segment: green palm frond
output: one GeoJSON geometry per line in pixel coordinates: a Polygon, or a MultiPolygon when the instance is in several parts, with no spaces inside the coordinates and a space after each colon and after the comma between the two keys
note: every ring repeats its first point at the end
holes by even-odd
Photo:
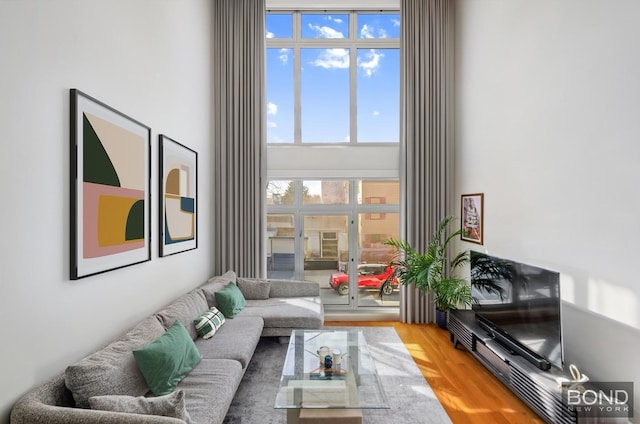
{"type": "Polygon", "coordinates": [[[457,278],[448,278],[440,280],[434,288],[435,295],[435,305],[438,310],[444,311],[455,308],[461,305],[469,306],[472,302],[471,290],[466,280],[457,278]]]}
{"type": "Polygon", "coordinates": [[[462,305],[470,305],[472,297],[469,285],[465,279],[451,277],[457,269],[469,262],[469,255],[467,251],[460,252],[449,262],[447,262],[447,248],[450,242],[460,235],[460,229],[449,233],[448,228],[454,220],[454,216],[447,216],[439,224],[432,236],[424,253],[418,252],[406,240],[388,239],[383,243],[396,248],[396,253],[390,264],[394,267],[394,275],[384,282],[380,290],[380,298],[382,298],[385,284],[391,284],[391,280],[395,277],[402,285],[413,284],[424,292],[430,291],[434,292],[435,304],[438,309],[447,310],[462,305]]]}

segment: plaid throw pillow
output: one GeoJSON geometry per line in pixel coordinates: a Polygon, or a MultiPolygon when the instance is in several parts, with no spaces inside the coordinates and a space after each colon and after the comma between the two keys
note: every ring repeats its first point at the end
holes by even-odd
{"type": "Polygon", "coordinates": [[[225,321],[225,317],[216,307],[212,307],[208,311],[198,318],[194,320],[195,329],[199,335],[205,339],[211,338],[215,333],[222,325],[225,321]]]}

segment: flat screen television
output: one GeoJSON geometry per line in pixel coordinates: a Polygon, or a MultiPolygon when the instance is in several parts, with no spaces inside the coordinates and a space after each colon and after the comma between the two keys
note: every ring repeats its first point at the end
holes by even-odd
{"type": "Polygon", "coordinates": [[[470,277],[473,301],[472,307],[481,326],[486,330],[487,334],[515,354],[519,354],[543,370],[548,369],[552,366],[563,368],[563,351],[562,347],[560,281],[558,272],[488,255],[480,252],[470,251],[470,277]]]}

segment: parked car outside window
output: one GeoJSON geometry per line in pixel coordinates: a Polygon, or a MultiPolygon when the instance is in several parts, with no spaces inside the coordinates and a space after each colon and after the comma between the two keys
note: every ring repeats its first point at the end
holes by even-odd
{"type": "MultiPolygon", "coordinates": [[[[386,264],[367,264],[358,264],[358,289],[379,290],[385,280],[393,274],[393,267],[386,264]]],[[[329,286],[337,290],[340,295],[348,295],[349,291],[349,279],[347,274],[343,272],[338,272],[330,275],[329,280],[329,286]]],[[[389,296],[398,286],[398,280],[394,277],[390,284],[386,286],[383,293],[389,296]]]]}

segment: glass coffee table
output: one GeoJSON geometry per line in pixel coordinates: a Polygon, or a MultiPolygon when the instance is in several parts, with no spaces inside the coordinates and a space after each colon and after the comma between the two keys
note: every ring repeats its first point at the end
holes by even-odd
{"type": "Polygon", "coordinates": [[[330,419],[336,424],[362,423],[362,409],[389,409],[385,395],[378,378],[373,360],[362,331],[353,329],[338,330],[294,330],[291,335],[275,404],[275,409],[287,409],[287,420],[288,424],[321,422],[330,419]]]}

